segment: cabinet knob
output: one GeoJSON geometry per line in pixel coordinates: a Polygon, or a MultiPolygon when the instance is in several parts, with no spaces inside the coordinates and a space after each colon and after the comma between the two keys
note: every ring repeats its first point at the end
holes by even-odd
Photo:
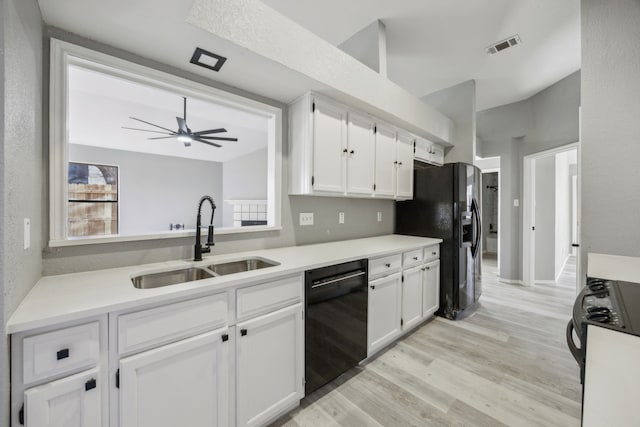
{"type": "Polygon", "coordinates": [[[419,257],[415,256],[414,255],[413,260],[417,261],[419,259],[417,258],[419,257]]]}
{"type": "Polygon", "coordinates": [[[229,337],[229,335],[227,334],[223,334],[221,337],[222,341],[224,342],[228,341],[229,337]]]}
{"type": "Polygon", "coordinates": [[[370,288],[373,290],[375,290],[375,285],[371,285],[370,288]]]}
{"type": "Polygon", "coordinates": [[[355,152],[356,151],[352,150],[351,149],[350,154],[354,154],[355,152]]]}
{"type": "Polygon", "coordinates": [[[69,357],[69,351],[68,347],[57,352],[56,355],[57,360],[61,360],[69,357]]]}
{"type": "Polygon", "coordinates": [[[438,254],[436,252],[432,252],[432,256],[433,254],[434,256],[438,254]]]}
{"type": "Polygon", "coordinates": [[[398,165],[402,165],[402,162],[398,162],[398,165]]]}
{"type": "Polygon", "coordinates": [[[243,328],[240,332],[241,332],[241,336],[246,336],[248,331],[246,331],[248,330],[243,328]]]}
{"type": "Polygon", "coordinates": [[[426,270],[430,270],[430,267],[428,266],[427,265],[426,270]]]}
{"type": "Polygon", "coordinates": [[[395,163],[397,166],[398,162],[399,161],[394,161],[394,165],[395,163]]]}
{"type": "Polygon", "coordinates": [[[392,267],[391,266],[391,264],[389,263],[385,263],[385,266],[388,268],[392,267]]]}
{"type": "Polygon", "coordinates": [[[349,151],[346,149],[347,148],[343,149],[343,153],[347,153],[349,151]]]}

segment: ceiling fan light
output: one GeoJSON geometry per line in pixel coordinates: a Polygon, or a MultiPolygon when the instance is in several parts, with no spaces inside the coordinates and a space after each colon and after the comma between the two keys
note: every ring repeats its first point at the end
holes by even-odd
{"type": "Polygon", "coordinates": [[[190,146],[190,144],[193,140],[192,137],[191,137],[187,135],[181,135],[177,137],[178,141],[182,142],[186,145],[184,146],[190,146]]]}

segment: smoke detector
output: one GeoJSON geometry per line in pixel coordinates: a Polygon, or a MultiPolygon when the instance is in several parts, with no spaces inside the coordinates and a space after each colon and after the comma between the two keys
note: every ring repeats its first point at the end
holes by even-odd
{"type": "Polygon", "coordinates": [[[522,42],[518,34],[512,36],[498,42],[486,48],[486,52],[491,55],[495,54],[501,51],[514,46],[522,43],[522,42]]]}

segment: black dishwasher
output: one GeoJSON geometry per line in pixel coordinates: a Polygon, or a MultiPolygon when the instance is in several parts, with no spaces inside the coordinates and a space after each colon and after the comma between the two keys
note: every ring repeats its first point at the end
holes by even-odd
{"type": "Polygon", "coordinates": [[[366,259],[305,271],[306,302],[305,329],[305,394],[307,395],[340,375],[366,358],[367,353],[368,261],[366,259]]]}

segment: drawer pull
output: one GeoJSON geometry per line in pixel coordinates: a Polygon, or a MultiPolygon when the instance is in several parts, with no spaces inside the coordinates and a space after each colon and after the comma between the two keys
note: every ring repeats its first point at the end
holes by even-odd
{"type": "Polygon", "coordinates": [[[96,380],[92,378],[85,383],[85,391],[88,391],[92,389],[96,388],[96,380]]]}
{"type": "Polygon", "coordinates": [[[57,360],[59,360],[64,359],[69,357],[69,351],[68,347],[57,352],[56,355],[57,360]]]}
{"type": "Polygon", "coordinates": [[[221,337],[222,341],[224,342],[228,341],[229,337],[229,335],[227,334],[223,334],[221,337]]]}
{"type": "Polygon", "coordinates": [[[432,255],[435,255],[433,256],[437,255],[437,252],[432,252],[432,255]]]}
{"type": "Polygon", "coordinates": [[[419,259],[417,258],[419,257],[415,256],[414,255],[413,260],[417,261],[419,259]]]}
{"type": "Polygon", "coordinates": [[[385,266],[388,268],[392,267],[391,266],[391,264],[389,263],[385,263],[385,266]]]}
{"type": "Polygon", "coordinates": [[[241,332],[241,336],[246,336],[248,331],[246,331],[248,330],[243,328],[240,332],[241,332]]]}

